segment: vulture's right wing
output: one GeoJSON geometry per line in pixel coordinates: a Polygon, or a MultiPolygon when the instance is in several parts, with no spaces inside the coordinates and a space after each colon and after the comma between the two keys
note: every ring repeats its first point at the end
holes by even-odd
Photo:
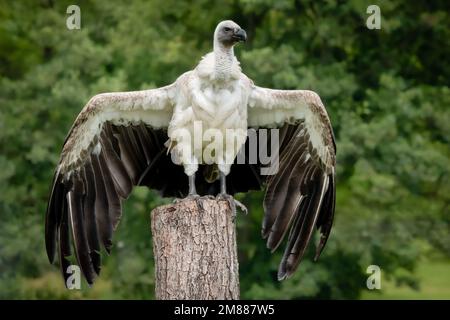
{"type": "MultiPolygon", "coordinates": [[[[71,254],[71,236],[74,243],[75,254],[82,271],[88,282],[92,283],[101,266],[100,255],[101,245],[109,252],[112,242],[112,234],[121,217],[121,200],[128,197],[134,185],[143,184],[141,180],[161,157],[167,157],[164,143],[167,138],[165,131],[169,124],[173,111],[173,101],[177,91],[177,83],[157,89],[129,92],[100,94],[90,100],[78,116],[64,144],[59,164],[55,173],[46,216],[45,233],[46,247],[49,260],[53,263],[58,244],[59,255],[63,276],[67,278],[67,268],[70,263],[68,258],[71,254]]],[[[145,184],[150,185],[158,182],[149,177],[145,184]]]]}

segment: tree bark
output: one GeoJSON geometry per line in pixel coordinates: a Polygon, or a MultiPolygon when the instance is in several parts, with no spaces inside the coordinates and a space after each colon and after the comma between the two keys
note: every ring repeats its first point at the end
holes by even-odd
{"type": "Polygon", "coordinates": [[[179,202],[155,208],[151,214],[151,226],[153,238],[153,250],[155,258],[156,298],[173,300],[186,299],[239,299],[239,279],[236,240],[234,217],[228,201],[201,197],[197,201],[190,199],[184,199],[179,202]]]}

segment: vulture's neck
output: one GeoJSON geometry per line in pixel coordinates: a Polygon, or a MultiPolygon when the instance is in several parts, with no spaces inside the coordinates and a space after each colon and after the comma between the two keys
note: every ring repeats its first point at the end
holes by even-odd
{"type": "Polygon", "coordinates": [[[231,77],[234,60],[234,52],[233,47],[226,47],[216,41],[214,43],[214,56],[215,62],[214,69],[215,77],[216,79],[225,80],[229,79],[231,77]]]}

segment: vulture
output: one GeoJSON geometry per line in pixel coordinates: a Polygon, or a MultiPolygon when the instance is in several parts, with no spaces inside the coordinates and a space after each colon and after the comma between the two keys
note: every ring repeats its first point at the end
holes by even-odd
{"type": "MultiPolygon", "coordinates": [[[[68,278],[67,270],[72,250],[87,282],[92,284],[101,271],[101,252],[103,247],[109,253],[112,246],[112,236],[121,218],[123,201],[130,195],[134,186],[145,186],[158,191],[164,197],[198,197],[202,195],[222,196],[230,198],[236,193],[265,189],[262,236],[267,242],[267,247],[273,251],[285,240],[285,248],[278,270],[278,279],[282,280],[292,275],[297,268],[316,227],[320,232],[315,259],[319,256],[330,234],[335,208],[335,164],[336,146],[333,132],[327,112],[318,94],[308,90],[276,90],[257,86],[241,70],[240,64],[234,54],[234,45],[247,39],[246,32],[235,22],[228,20],[219,23],[214,31],[213,51],[205,55],[194,69],[179,76],[174,83],[160,88],[139,91],[104,93],[93,96],[78,115],[63,145],[59,163],[56,168],[49,198],[45,224],[45,239],[48,258],[52,264],[57,254],[64,279],[68,278]],[[278,167],[269,174],[262,174],[262,170],[267,164],[259,160],[236,163],[238,150],[250,149],[255,142],[246,137],[249,130],[278,130],[277,153],[278,167]],[[232,131],[235,144],[224,152],[210,152],[208,157],[201,153],[207,146],[202,142],[195,146],[184,136],[197,133],[199,123],[204,130],[213,129],[220,132],[232,131]]],[[[258,135],[257,148],[268,151],[273,145],[271,139],[262,139],[258,135]]]]}

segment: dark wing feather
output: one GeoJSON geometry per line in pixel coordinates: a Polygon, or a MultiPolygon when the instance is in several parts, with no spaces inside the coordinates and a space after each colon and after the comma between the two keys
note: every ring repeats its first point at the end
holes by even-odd
{"type": "Polygon", "coordinates": [[[75,253],[81,269],[88,283],[92,284],[95,277],[95,273],[91,259],[89,246],[86,233],[87,233],[83,207],[83,199],[85,195],[85,188],[83,180],[80,173],[72,175],[72,181],[73,187],[67,194],[68,209],[70,224],[72,228],[72,236],[74,241],[75,253]]]}
{"type": "Polygon", "coordinates": [[[94,206],[95,218],[99,234],[99,238],[101,241],[105,250],[109,253],[111,249],[113,228],[110,217],[110,205],[108,199],[107,189],[116,191],[113,183],[103,154],[99,155],[93,155],[91,156],[94,175],[96,197],[94,206]],[[102,172],[106,171],[105,174],[102,172]]]}
{"type": "Polygon", "coordinates": [[[55,257],[56,245],[58,235],[58,231],[57,227],[61,224],[61,216],[60,211],[63,206],[64,202],[64,185],[58,181],[58,172],[55,172],[53,180],[51,194],[47,208],[46,218],[45,225],[45,235],[46,249],[49,261],[53,263],[55,257]]]}
{"type": "Polygon", "coordinates": [[[119,144],[120,153],[120,157],[130,178],[133,185],[136,185],[138,181],[143,170],[143,168],[140,168],[140,164],[135,153],[136,153],[129,138],[126,128],[122,127],[114,127],[115,130],[110,130],[114,132],[114,136],[117,140],[119,144]]]}
{"type": "MultiPolygon", "coordinates": [[[[68,268],[71,264],[68,258],[71,256],[70,231],[69,224],[68,209],[68,205],[64,198],[60,214],[61,219],[58,228],[59,254],[59,259],[61,272],[63,276],[65,285],[67,286],[67,281],[70,274],[68,271],[68,268]]],[[[64,190],[64,194],[66,194],[66,190],[64,190]]]]}
{"type": "Polygon", "coordinates": [[[290,230],[285,251],[279,269],[278,276],[280,280],[290,276],[297,268],[311,239],[314,227],[320,228],[322,236],[318,249],[318,256],[322,250],[331,229],[334,210],[334,196],[335,192],[334,177],[334,171],[328,174],[324,169],[324,165],[310,141],[309,135],[305,126],[300,123],[293,134],[287,135],[290,139],[281,150],[279,170],[275,175],[269,177],[264,201],[265,215],[262,226],[262,236],[267,239],[267,247],[273,251],[280,245],[286,234],[290,230]]]}
{"type": "MultiPolygon", "coordinates": [[[[114,149],[111,140],[115,140],[115,138],[112,134],[112,132],[109,133],[109,137],[105,132],[101,132],[101,150],[100,158],[102,165],[102,171],[105,176],[110,175],[114,183],[115,189],[119,195],[123,198],[127,198],[131,191],[132,187],[132,182],[129,175],[124,163],[127,162],[127,159],[121,159],[114,149]]],[[[110,186],[105,184],[105,188],[110,186]]]]}
{"type": "Polygon", "coordinates": [[[319,242],[316,249],[315,260],[317,261],[327,241],[330,234],[334,216],[335,208],[336,195],[335,188],[335,177],[334,173],[329,176],[329,186],[324,199],[321,210],[319,214],[318,220],[316,224],[320,231],[321,236],[319,242]]]}
{"type": "Polygon", "coordinates": [[[99,233],[97,227],[95,211],[96,190],[95,185],[95,178],[92,166],[90,159],[85,165],[82,171],[83,175],[83,180],[85,183],[85,192],[83,204],[83,208],[85,224],[86,231],[89,248],[89,252],[93,267],[97,275],[101,274],[100,273],[101,263],[100,248],[99,233]]]}

